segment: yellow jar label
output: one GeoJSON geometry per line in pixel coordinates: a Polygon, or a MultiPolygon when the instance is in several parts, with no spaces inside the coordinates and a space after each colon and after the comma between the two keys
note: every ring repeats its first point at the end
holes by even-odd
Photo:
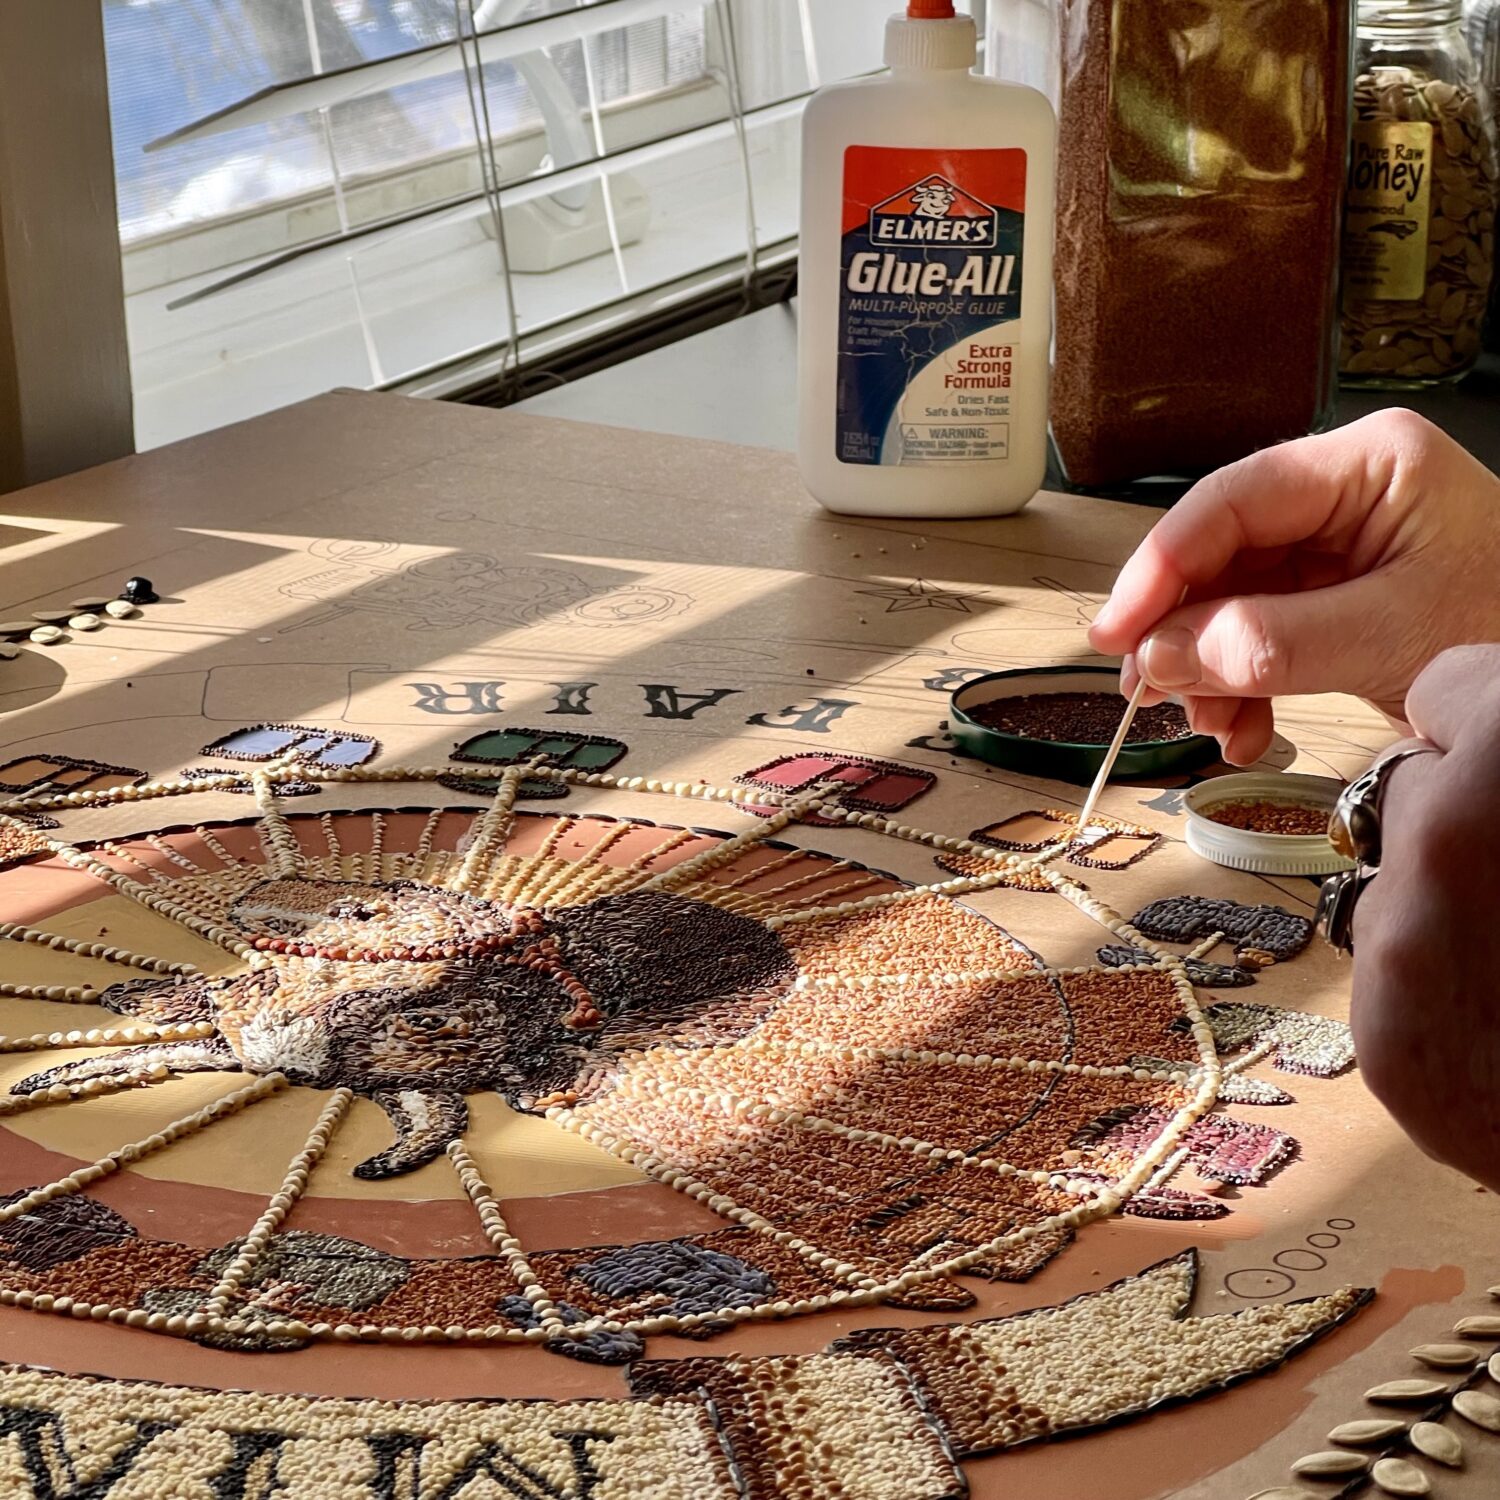
{"type": "Polygon", "coordinates": [[[1347,195],[1343,258],[1344,301],[1346,305],[1374,301],[1413,301],[1425,296],[1434,127],[1428,122],[1377,120],[1354,124],[1347,195]]]}

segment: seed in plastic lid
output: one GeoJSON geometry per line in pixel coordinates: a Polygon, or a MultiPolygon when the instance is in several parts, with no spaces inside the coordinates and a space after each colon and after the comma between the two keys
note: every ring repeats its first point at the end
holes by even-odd
{"type": "Polygon", "coordinates": [[[1215,810],[1235,806],[1299,809],[1327,817],[1335,805],[1342,783],[1334,779],[1281,772],[1248,772],[1211,779],[1192,788],[1184,798],[1187,815],[1186,842],[1195,853],[1223,866],[1265,874],[1320,876],[1353,867],[1332,846],[1325,831],[1290,833],[1221,821],[1214,816],[1215,810]]]}

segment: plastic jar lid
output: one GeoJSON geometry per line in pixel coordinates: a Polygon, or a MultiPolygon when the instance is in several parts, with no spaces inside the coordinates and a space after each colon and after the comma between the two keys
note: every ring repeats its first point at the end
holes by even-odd
{"type": "Polygon", "coordinates": [[[1217,822],[1205,815],[1208,809],[1230,802],[1264,801],[1305,806],[1331,815],[1343,784],[1330,778],[1284,773],[1253,772],[1214,778],[1190,789],[1183,800],[1188,816],[1186,843],[1196,853],[1222,866],[1263,874],[1318,876],[1352,868],[1352,864],[1332,847],[1325,834],[1293,835],[1254,832],[1217,822]]]}

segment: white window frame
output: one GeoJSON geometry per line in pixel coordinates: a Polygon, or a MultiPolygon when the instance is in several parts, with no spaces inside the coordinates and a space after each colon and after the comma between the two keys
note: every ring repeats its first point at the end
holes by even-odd
{"type": "MultiPolygon", "coordinates": [[[[289,250],[338,232],[339,218],[333,190],[321,188],[219,218],[147,235],[121,248],[127,296],[205,276],[289,250]]],[[[426,204],[439,209],[443,202],[483,191],[478,150],[471,145],[434,156],[423,162],[381,172],[342,176],[341,189],[355,223],[379,220],[426,204]]],[[[716,83],[706,80],[604,106],[600,112],[608,146],[692,128],[718,116],[722,98],[716,83]]],[[[518,179],[537,169],[548,152],[544,127],[537,125],[495,136],[495,155],[505,179],[518,179]]]]}

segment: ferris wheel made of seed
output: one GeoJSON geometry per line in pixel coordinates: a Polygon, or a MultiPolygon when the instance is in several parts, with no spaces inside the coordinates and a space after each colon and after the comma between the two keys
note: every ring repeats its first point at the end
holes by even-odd
{"type": "Polygon", "coordinates": [[[82,1194],[91,1185],[294,1085],[323,1091],[323,1108],[260,1215],[214,1257],[184,1246],[173,1300],[69,1291],[67,1257],[12,1255],[0,1303],[243,1347],[287,1347],[315,1340],[591,1343],[662,1333],[704,1334],[741,1322],[882,1302],[931,1307],[962,1305],[956,1273],[1025,1275],[1058,1251],[1079,1227],[1117,1212],[1160,1174],[1221,1094],[1219,1049],[1180,957],[1158,946],[1055,866],[1065,842],[1021,854],[842,807],[832,784],[795,795],[528,765],[508,768],[486,809],[431,804],[410,849],[384,848],[389,808],[288,815],[275,788],[290,779],[333,787],[436,784],[453,766],[334,769],[275,763],[251,771],[258,858],[225,847],[229,820],[75,844],[32,821],[243,787],[244,772],[10,800],[0,814],[57,860],[224,950],[240,967],[224,975],[3,919],[3,937],[60,949],[137,976],[112,985],[0,985],[7,998],[104,1006],[122,1024],[4,1036],[0,1053],[90,1053],[36,1070],[0,1099],[0,1116],[58,1107],[203,1071],[245,1075],[233,1091],[0,1206],[0,1239],[33,1236],[110,1250],[136,1233],[82,1194]],[[286,1224],[358,1097],[384,1109],[395,1143],[354,1170],[375,1180],[446,1159],[492,1253],[446,1319],[379,1314],[379,1301],[277,1301],[268,1270],[299,1238],[286,1224]],[[626,1251],[529,1252],[510,1228],[468,1136],[467,1097],[484,1089],[581,1137],[714,1212],[726,1228],[652,1246],[675,1300],[626,1251]],[[1054,969],[954,897],[1041,880],[1139,955],[1133,967],[1054,969]],[[595,812],[531,814],[516,807],[522,780],[717,805],[747,825],[727,834],[595,812]],[[920,885],[777,838],[814,813],[820,824],[923,847],[977,872],[920,885]],[[1122,1147],[1058,1151],[1110,1110],[1151,1123],[1122,1147]],[[1079,1031],[1080,997],[1095,1011],[1137,1018],[1123,1055],[1079,1031]],[[336,826],[347,815],[370,819],[370,849],[345,854],[336,826]]]}

